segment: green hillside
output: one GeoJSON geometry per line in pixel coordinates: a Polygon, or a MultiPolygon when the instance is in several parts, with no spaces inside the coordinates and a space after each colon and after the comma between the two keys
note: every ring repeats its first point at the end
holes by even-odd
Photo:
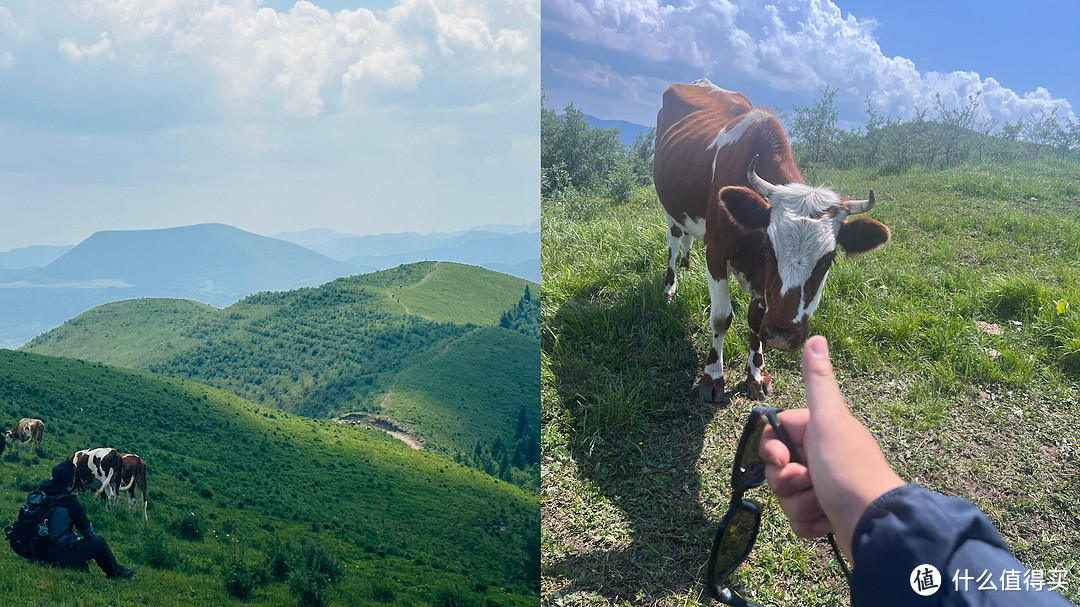
{"type": "MultiPolygon", "coordinates": [[[[222,310],[176,300],[136,300],[100,306],[29,342],[25,351],[101,362],[198,380],[267,406],[319,419],[356,411],[397,417],[426,439],[427,448],[450,455],[474,452],[478,440],[488,445],[498,437],[512,445],[521,402],[535,403],[539,393],[539,346],[537,336],[498,326],[503,315],[520,305],[529,282],[475,267],[449,263],[423,262],[361,276],[340,279],[314,289],[256,294],[222,310]]],[[[539,412],[529,407],[529,424],[539,430],[539,412]]]]}
{"type": "Polygon", "coordinates": [[[107,538],[121,561],[138,567],[137,577],[123,584],[107,580],[96,570],[90,574],[36,567],[5,549],[0,551],[0,603],[5,605],[76,604],[215,605],[240,604],[226,594],[224,580],[238,577],[259,580],[245,605],[295,605],[305,580],[319,587],[296,555],[316,555],[334,571],[320,598],[327,605],[436,605],[452,599],[468,605],[537,605],[533,589],[538,580],[539,508],[536,496],[430,453],[414,451],[383,433],[289,415],[199,384],[81,361],[0,350],[0,423],[26,416],[39,417],[46,423],[45,440],[36,454],[12,444],[0,459],[0,512],[11,519],[28,491],[49,475],[50,466],[79,449],[106,445],[142,456],[149,468],[149,524],[120,507],[107,510],[88,496],[82,496],[96,530],[107,538]],[[275,581],[271,564],[291,563],[290,582],[275,581]]]}
{"type": "Polygon", "coordinates": [[[424,262],[368,275],[369,284],[385,286],[395,301],[405,309],[406,313],[437,322],[450,322],[460,324],[497,325],[502,314],[516,304],[528,282],[508,275],[483,270],[477,267],[450,263],[424,262]]]}
{"type": "Polygon", "coordinates": [[[196,339],[184,336],[200,322],[210,322],[220,311],[211,306],[189,300],[145,298],[128,300],[96,307],[65,323],[63,330],[51,334],[40,349],[40,353],[60,356],[70,354],[77,358],[130,368],[144,367],[153,361],[195,345],[196,339]]]}

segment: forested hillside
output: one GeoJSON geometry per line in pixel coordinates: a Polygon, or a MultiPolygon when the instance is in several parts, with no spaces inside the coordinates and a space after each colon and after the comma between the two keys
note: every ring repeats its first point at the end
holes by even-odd
{"type": "Polygon", "coordinates": [[[239,598],[252,605],[388,604],[403,605],[536,605],[539,510],[536,497],[431,453],[413,450],[380,432],[293,416],[196,383],[80,361],[0,350],[0,421],[5,425],[25,415],[45,422],[45,440],[36,452],[12,443],[0,459],[0,511],[13,515],[30,490],[50,474],[50,467],[78,449],[105,446],[139,454],[148,465],[149,523],[120,506],[107,510],[87,494],[82,497],[96,530],[107,538],[121,562],[137,567],[136,577],[121,585],[100,575],[40,568],[6,550],[0,551],[0,603],[5,605],[76,604],[227,605],[239,598]]]}
{"type": "MultiPolygon", "coordinates": [[[[535,402],[539,392],[539,348],[537,331],[499,327],[501,318],[511,310],[531,308],[538,317],[539,302],[524,297],[528,282],[479,268],[448,263],[424,262],[366,275],[340,279],[316,288],[256,294],[222,310],[178,300],[136,300],[100,306],[31,341],[26,351],[91,360],[193,379],[228,390],[245,398],[292,413],[321,419],[355,411],[385,416],[412,429],[425,440],[427,448],[461,460],[500,439],[514,462],[515,450],[534,455],[516,472],[499,470],[499,476],[526,486],[538,484],[538,449],[515,438],[521,403],[535,402]]],[[[532,406],[525,415],[530,428],[539,429],[538,411],[532,406]]]]}

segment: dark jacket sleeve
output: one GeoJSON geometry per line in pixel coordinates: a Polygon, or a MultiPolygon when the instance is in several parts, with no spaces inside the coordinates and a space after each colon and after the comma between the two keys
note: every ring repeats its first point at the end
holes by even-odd
{"type": "Polygon", "coordinates": [[[69,495],[63,498],[63,504],[67,509],[74,527],[83,538],[93,534],[92,526],[81,504],[74,496],[69,495]]]}
{"type": "MultiPolygon", "coordinates": [[[[851,579],[851,600],[853,607],[922,606],[995,606],[999,605],[1068,606],[1072,604],[1053,589],[1061,581],[1049,571],[1030,571],[1014,558],[992,524],[980,510],[967,500],[938,494],[916,485],[909,484],[887,492],[870,505],[860,519],[853,534],[852,548],[855,565],[851,579]],[[934,590],[928,581],[926,564],[938,569],[939,587],[931,594],[922,597],[911,585],[921,571],[924,591],[934,590]]],[[[1065,584],[1077,582],[1064,578],[1065,584]]]]}

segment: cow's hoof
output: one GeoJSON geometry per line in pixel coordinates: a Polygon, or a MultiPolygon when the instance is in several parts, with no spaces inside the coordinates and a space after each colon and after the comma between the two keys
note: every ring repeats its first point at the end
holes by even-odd
{"type": "Polygon", "coordinates": [[[751,400],[759,401],[763,400],[772,393],[772,382],[768,378],[762,381],[747,380],[747,386],[748,394],[751,400]]]}
{"type": "Polygon", "coordinates": [[[718,403],[728,403],[729,401],[725,392],[724,377],[714,379],[706,376],[702,378],[699,387],[699,394],[702,399],[707,402],[718,403]]]}

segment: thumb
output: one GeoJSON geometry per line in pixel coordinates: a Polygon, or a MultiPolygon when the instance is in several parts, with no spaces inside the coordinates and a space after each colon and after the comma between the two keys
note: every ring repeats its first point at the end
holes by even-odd
{"type": "Polygon", "coordinates": [[[848,412],[833,372],[826,338],[819,336],[813,336],[805,344],[802,360],[802,375],[806,393],[807,407],[810,411],[811,421],[825,422],[842,413],[848,412]]]}

